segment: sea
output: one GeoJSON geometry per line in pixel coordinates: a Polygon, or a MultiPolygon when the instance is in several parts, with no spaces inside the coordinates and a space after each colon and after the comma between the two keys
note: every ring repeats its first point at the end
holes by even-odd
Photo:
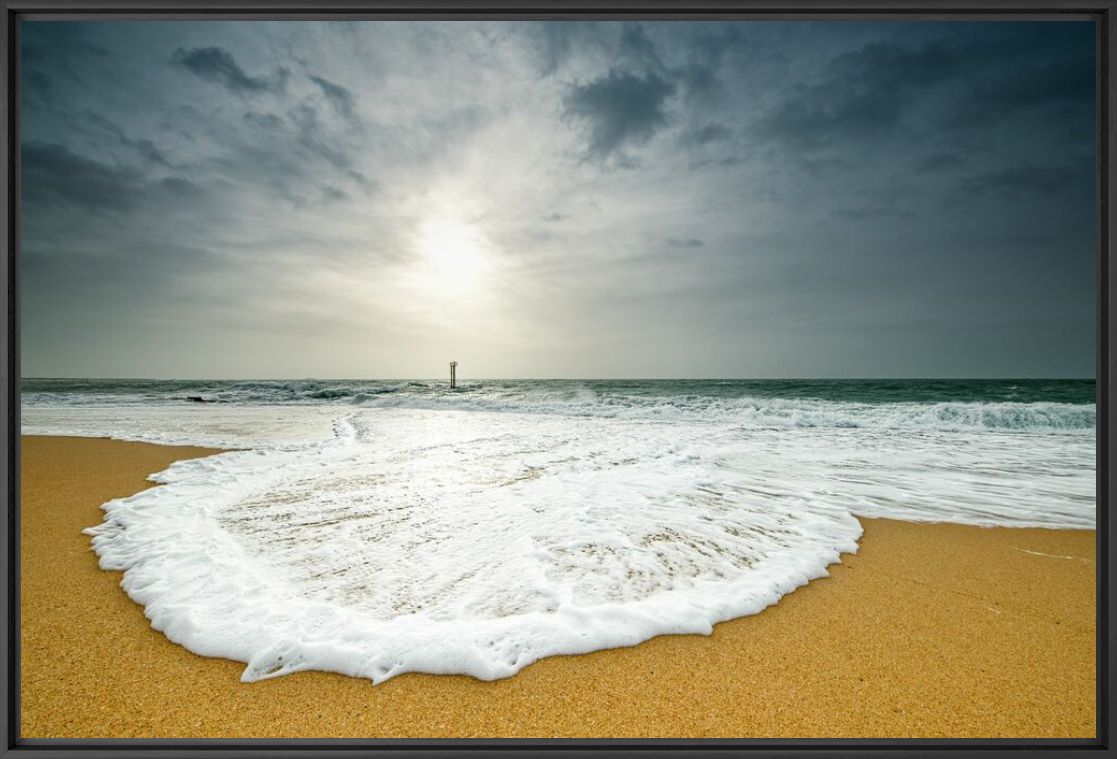
{"type": "Polygon", "coordinates": [[[163,485],[103,504],[104,520],[86,530],[103,568],[124,571],[122,586],[162,634],[196,653],[244,661],[243,681],[254,681],[310,668],[382,681],[405,672],[464,674],[487,680],[508,677],[542,657],[633,645],[659,634],[709,633],[717,622],[759,612],[857,549],[862,517],[984,526],[1094,529],[1096,516],[1096,388],[1093,380],[471,380],[452,390],[444,380],[316,380],[190,381],[24,379],[20,420],[24,434],[78,435],[222,449],[214,455],[177,462],[151,479],[163,485]]]}

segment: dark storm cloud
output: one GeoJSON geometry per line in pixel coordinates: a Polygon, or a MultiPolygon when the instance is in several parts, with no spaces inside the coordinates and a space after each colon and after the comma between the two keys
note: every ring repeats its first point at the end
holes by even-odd
{"type": "Polygon", "coordinates": [[[31,206],[55,207],[60,205],[77,207],[87,211],[126,210],[136,207],[143,198],[144,183],[138,171],[124,167],[110,166],[74,153],[63,145],[32,142],[23,145],[21,151],[21,170],[22,192],[26,203],[31,206]]]}
{"type": "Polygon", "coordinates": [[[642,25],[636,24],[624,24],[617,53],[620,61],[635,69],[664,70],[664,65],[654,44],[649,38],[642,25]]]}
{"type": "Polygon", "coordinates": [[[1019,112],[1047,108],[1092,108],[1095,96],[1094,59],[1092,55],[1077,53],[1070,58],[1036,62],[1023,61],[987,81],[979,83],[959,104],[950,118],[951,125],[965,128],[980,124],[993,124],[1003,122],[1019,112]]]}
{"type": "Polygon", "coordinates": [[[270,113],[250,112],[244,113],[243,118],[246,122],[259,129],[271,131],[276,131],[282,129],[283,121],[277,115],[270,113]]]}
{"type": "Polygon", "coordinates": [[[689,101],[701,101],[721,93],[722,86],[714,70],[710,66],[694,63],[690,63],[677,69],[673,73],[682,86],[689,101]]]}
{"type": "Polygon", "coordinates": [[[911,219],[916,217],[915,212],[884,206],[868,207],[841,209],[837,209],[831,212],[832,217],[853,221],[861,221],[869,219],[892,218],[911,219]]]}
{"type": "Polygon", "coordinates": [[[87,25],[75,22],[50,23],[49,37],[45,39],[26,39],[21,46],[21,59],[25,62],[43,62],[64,57],[91,55],[98,57],[108,57],[111,53],[105,46],[90,42],[87,25]]]}
{"type": "Polygon", "coordinates": [[[21,73],[25,81],[24,88],[33,93],[33,96],[38,98],[45,102],[51,102],[53,99],[53,90],[51,78],[39,71],[32,69],[26,69],[21,73]]]}
{"type": "Polygon", "coordinates": [[[627,146],[645,143],[659,130],[667,124],[667,116],[664,108],[666,100],[674,91],[674,85],[652,72],[641,76],[612,70],[608,74],[584,84],[572,87],[564,101],[565,114],[582,121],[588,126],[588,154],[598,159],[607,159],[627,146]]]}
{"type": "Polygon", "coordinates": [[[965,165],[966,161],[962,156],[957,153],[946,153],[940,152],[922,158],[915,162],[914,169],[919,172],[940,172],[961,167],[965,165]]]}
{"type": "Polygon", "coordinates": [[[221,84],[232,92],[240,94],[248,94],[269,92],[276,93],[285,91],[289,75],[289,69],[281,67],[270,77],[249,76],[229,51],[217,46],[190,48],[189,50],[177,48],[172,55],[171,59],[173,63],[182,67],[202,79],[221,84]]]}
{"type": "Polygon", "coordinates": [[[937,42],[914,48],[890,42],[872,42],[853,52],[843,53],[832,60],[823,81],[814,85],[800,85],[793,94],[760,120],[754,128],[758,136],[799,149],[819,148],[835,142],[876,138],[889,133],[898,122],[907,105],[929,88],[948,80],[964,70],[965,61],[944,44],[937,42]]]}
{"type": "Polygon", "coordinates": [[[31,34],[20,40],[21,67],[24,84],[32,84],[31,97],[47,102],[51,101],[61,81],[77,83],[83,86],[89,86],[89,74],[111,61],[110,52],[104,47],[90,42],[87,27],[81,23],[57,22],[51,24],[45,34],[31,34]]]}
{"type": "Polygon", "coordinates": [[[169,196],[177,200],[187,201],[197,199],[202,197],[204,193],[201,187],[189,180],[178,177],[165,177],[159,181],[159,187],[163,190],[167,192],[169,196]]]}
{"type": "Polygon", "coordinates": [[[1094,96],[1094,53],[1082,45],[1083,35],[1071,25],[1055,26],[1021,24],[1003,26],[992,34],[977,35],[969,24],[960,26],[962,33],[949,38],[916,43],[901,41],[874,41],[831,58],[819,80],[808,84],[801,83],[754,124],[753,136],[799,150],[812,150],[874,140],[924,138],[937,133],[941,139],[972,147],[989,129],[1019,113],[1047,112],[1054,121],[1072,115],[1075,125],[1090,127],[1094,96]],[[934,102],[939,100],[931,110],[916,113],[916,106],[934,102]]]}
{"type": "Polygon", "coordinates": [[[129,138],[125,138],[124,144],[134,147],[140,155],[148,162],[169,168],[171,164],[161,151],[159,150],[151,140],[145,139],[133,140],[129,138]]]}
{"type": "Polygon", "coordinates": [[[710,123],[682,132],[679,137],[679,144],[688,147],[696,147],[726,140],[733,135],[732,130],[722,124],[710,123]]]}
{"type": "Polygon", "coordinates": [[[173,176],[151,179],[135,168],[108,164],[75,153],[63,145],[31,141],[21,147],[21,172],[22,194],[32,213],[38,213],[44,209],[62,207],[92,212],[115,211],[119,212],[132,211],[143,207],[156,208],[161,204],[191,201],[201,197],[203,193],[199,187],[187,179],[173,176]]]}
{"type": "Polygon", "coordinates": [[[1074,189],[1093,189],[1093,167],[1049,166],[1026,164],[1019,166],[965,178],[957,189],[960,194],[973,197],[994,196],[1013,198],[1032,196],[1057,195],[1074,189]]]}
{"type": "Polygon", "coordinates": [[[1084,25],[1030,23],[1000,26],[980,40],[970,35],[962,51],[971,60],[967,70],[967,84],[958,103],[945,114],[944,120],[949,126],[966,129],[1000,123],[1026,112],[1047,111],[1052,118],[1065,118],[1069,108],[1080,119],[1083,111],[1092,111],[1095,97],[1095,51],[1083,33],[1084,25]]]}
{"type": "Polygon", "coordinates": [[[161,150],[150,139],[134,139],[128,136],[120,126],[111,120],[91,111],[86,111],[85,117],[91,125],[103,130],[114,137],[120,144],[134,149],[142,159],[150,163],[167,168],[171,167],[170,162],[161,150]]]}
{"type": "Polygon", "coordinates": [[[311,80],[320,88],[332,107],[338,115],[350,121],[357,121],[355,110],[355,98],[352,92],[344,87],[318,76],[310,75],[311,80]]]}

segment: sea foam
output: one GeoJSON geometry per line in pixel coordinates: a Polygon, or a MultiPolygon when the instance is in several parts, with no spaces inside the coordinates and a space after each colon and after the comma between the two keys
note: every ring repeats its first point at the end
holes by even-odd
{"type": "Polygon", "coordinates": [[[380,681],[403,672],[462,673],[485,679],[506,677],[541,657],[629,645],[666,633],[708,633],[717,621],[759,612],[854,549],[862,528],[849,512],[803,494],[768,492],[741,476],[722,471],[691,441],[681,441],[669,425],[536,419],[528,435],[512,416],[450,413],[355,415],[340,420],[336,439],[294,450],[240,451],[177,463],[155,478],[165,486],[107,503],[105,523],[89,530],[104,569],[125,570],[123,588],[144,608],[154,627],[196,653],[245,661],[247,682],[313,667],[380,681]]]}
{"type": "MultiPolygon", "coordinates": [[[[488,680],[508,676],[541,657],[630,645],[664,633],[708,633],[718,621],[758,612],[857,548],[860,515],[972,524],[1086,528],[1094,526],[1093,434],[1048,424],[1026,431],[959,424],[926,407],[920,416],[898,404],[878,412],[898,416],[907,427],[754,423],[742,415],[693,414],[689,419],[398,408],[314,409],[302,417],[284,408],[201,410],[174,434],[245,444],[268,428],[284,441],[177,463],[153,478],[164,485],[104,504],[105,521],[89,530],[104,569],[124,570],[123,588],[144,608],[154,627],[194,652],[243,661],[248,682],[310,668],[381,680],[405,672],[460,673],[488,680]]],[[[99,409],[81,409],[84,430],[95,426],[99,409]]]]}

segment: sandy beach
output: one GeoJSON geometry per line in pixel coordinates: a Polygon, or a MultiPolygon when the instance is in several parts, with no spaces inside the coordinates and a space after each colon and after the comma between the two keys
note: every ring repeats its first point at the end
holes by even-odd
{"type": "Polygon", "coordinates": [[[241,663],[195,656],[151,629],[142,610],[119,589],[120,573],[101,571],[83,529],[101,521],[100,504],[152,485],[145,477],[179,459],[209,454],[210,450],[79,438],[24,437],[22,468],[21,735],[26,738],[151,737],[1093,737],[1095,733],[1095,532],[994,528],[865,520],[860,550],[831,568],[831,577],[812,582],[758,615],[719,624],[712,636],[664,636],[632,648],[544,659],[505,681],[485,682],[461,676],[402,675],[376,687],[368,681],[313,671],[251,684],[240,683],[241,663]]]}

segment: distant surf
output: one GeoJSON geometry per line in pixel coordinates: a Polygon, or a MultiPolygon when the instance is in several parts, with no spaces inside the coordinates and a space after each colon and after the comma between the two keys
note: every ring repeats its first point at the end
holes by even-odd
{"type": "Polygon", "coordinates": [[[162,486],[105,504],[105,521],[89,530],[103,568],[125,570],[123,587],[167,637],[200,654],[245,661],[245,681],[307,669],[329,670],[380,681],[404,672],[460,673],[487,679],[506,677],[541,657],[635,644],[665,633],[708,633],[716,622],[758,612],[857,548],[860,516],[984,525],[1092,529],[1095,523],[1095,389],[1092,381],[489,381],[466,383],[455,393],[435,381],[307,381],[195,382],[24,380],[23,433],[86,435],[243,449],[178,463],[154,477],[162,486]]]}

